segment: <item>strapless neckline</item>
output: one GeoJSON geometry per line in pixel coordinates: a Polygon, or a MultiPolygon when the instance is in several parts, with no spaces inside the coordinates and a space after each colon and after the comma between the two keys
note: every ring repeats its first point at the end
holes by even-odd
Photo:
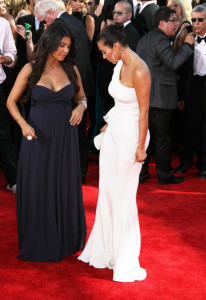
{"type": "Polygon", "coordinates": [[[54,93],[57,93],[63,90],[67,87],[73,84],[70,84],[72,83],[65,85],[64,87],[57,91],[54,91],[45,86],[36,84],[35,86],[37,87],[41,87],[46,89],[54,93]]]}

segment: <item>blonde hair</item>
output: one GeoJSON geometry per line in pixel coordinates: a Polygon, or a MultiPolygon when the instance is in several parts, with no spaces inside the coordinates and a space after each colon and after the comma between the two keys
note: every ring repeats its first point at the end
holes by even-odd
{"type": "Polygon", "coordinates": [[[13,0],[13,1],[10,6],[9,12],[15,19],[19,12],[19,11],[23,10],[23,9],[27,11],[29,13],[31,13],[31,9],[29,4],[28,4],[26,0],[13,0]]]}
{"type": "MultiPolygon", "coordinates": [[[[85,5],[88,1],[89,0],[84,0],[84,7],[82,11],[84,16],[85,15],[87,14],[87,10],[85,5]]],[[[70,7],[71,11],[72,9],[72,1],[74,0],[69,0],[68,3],[70,7]]]]}
{"type": "Polygon", "coordinates": [[[190,20],[191,18],[191,5],[190,0],[169,0],[167,4],[167,6],[171,7],[173,4],[173,3],[180,6],[181,8],[182,21],[187,20],[187,19],[190,20]]]}
{"type": "Polygon", "coordinates": [[[191,20],[191,15],[192,9],[191,0],[183,0],[185,5],[186,11],[186,15],[188,20],[191,20]]]}
{"type": "Polygon", "coordinates": [[[65,11],[66,9],[64,2],[61,0],[54,0],[54,3],[55,1],[60,10],[65,11]]]}

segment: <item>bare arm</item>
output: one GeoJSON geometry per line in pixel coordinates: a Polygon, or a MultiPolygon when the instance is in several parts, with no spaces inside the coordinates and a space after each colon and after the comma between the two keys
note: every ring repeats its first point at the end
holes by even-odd
{"type": "MultiPolygon", "coordinates": [[[[182,28],[178,35],[177,36],[174,43],[172,47],[174,53],[178,52],[180,48],[183,44],[187,35],[188,35],[188,32],[186,28],[184,27],[186,26],[182,26],[182,28]]],[[[185,25],[184,23],[183,25],[185,25]]],[[[188,27],[188,24],[187,25],[188,27]]]]}
{"type": "Polygon", "coordinates": [[[26,89],[28,82],[29,75],[30,75],[32,71],[32,67],[30,64],[26,64],[21,71],[18,76],[13,87],[7,100],[7,107],[10,113],[16,122],[18,123],[22,130],[22,133],[25,137],[32,136],[33,138],[37,138],[35,134],[34,130],[24,119],[19,110],[17,106],[17,102],[18,102],[23,93],[26,89]]]}
{"type": "Polygon", "coordinates": [[[75,95],[75,102],[78,104],[76,108],[72,111],[72,115],[70,119],[71,126],[72,125],[77,125],[81,122],[83,115],[84,111],[87,107],[87,100],[84,92],[82,83],[80,75],[78,70],[76,66],[74,66],[74,69],[77,75],[77,84],[78,84],[80,88],[79,92],[75,95]]]}
{"type": "Polygon", "coordinates": [[[150,89],[151,79],[149,70],[145,63],[142,61],[140,61],[138,70],[135,71],[134,76],[134,85],[138,101],[140,114],[139,115],[139,138],[138,145],[136,153],[136,161],[139,162],[143,162],[146,157],[145,144],[148,128],[148,121],[149,101],[150,89]]]}
{"type": "Polygon", "coordinates": [[[89,15],[87,15],[86,18],[85,22],[86,30],[88,36],[91,41],[92,41],[94,35],[95,27],[95,23],[94,18],[89,15]]]}
{"type": "Polygon", "coordinates": [[[17,36],[16,29],[16,25],[14,19],[10,17],[8,20],[9,21],[13,36],[13,37],[16,43],[17,36]]]}
{"type": "Polygon", "coordinates": [[[27,59],[30,63],[31,62],[34,60],[34,56],[33,51],[34,53],[34,45],[32,39],[32,33],[29,29],[28,33],[29,33],[26,40],[26,53],[27,59]]]}
{"type": "Polygon", "coordinates": [[[29,29],[28,32],[28,36],[25,35],[25,28],[21,25],[17,25],[17,33],[23,37],[26,41],[26,53],[27,59],[29,62],[33,61],[34,57],[33,53],[34,47],[32,39],[32,33],[29,29]]]}

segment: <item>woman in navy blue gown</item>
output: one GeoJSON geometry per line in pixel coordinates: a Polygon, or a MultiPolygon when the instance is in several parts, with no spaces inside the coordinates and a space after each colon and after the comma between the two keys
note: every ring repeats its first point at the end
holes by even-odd
{"type": "Polygon", "coordinates": [[[78,69],[72,64],[72,41],[68,31],[62,21],[57,20],[45,30],[36,48],[35,63],[25,65],[18,77],[7,101],[7,106],[11,114],[20,126],[23,134],[18,166],[17,193],[17,220],[20,253],[17,258],[24,260],[39,261],[57,261],[84,248],[86,236],[86,227],[82,193],[77,125],[81,122],[82,116],[87,104],[78,69]],[[20,113],[16,104],[22,94],[27,87],[30,91],[31,109],[27,122],[20,113]]]}

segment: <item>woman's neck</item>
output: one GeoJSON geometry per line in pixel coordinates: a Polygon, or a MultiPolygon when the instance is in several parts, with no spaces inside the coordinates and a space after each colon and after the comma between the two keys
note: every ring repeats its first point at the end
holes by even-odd
{"type": "Polygon", "coordinates": [[[59,65],[59,61],[55,58],[54,58],[52,54],[49,54],[45,67],[49,69],[52,69],[58,66],[59,65]]]}
{"type": "Polygon", "coordinates": [[[122,48],[121,51],[123,52],[124,56],[122,60],[123,62],[126,66],[129,65],[130,65],[131,61],[132,53],[134,52],[128,47],[124,47],[126,48],[122,48]]]}

